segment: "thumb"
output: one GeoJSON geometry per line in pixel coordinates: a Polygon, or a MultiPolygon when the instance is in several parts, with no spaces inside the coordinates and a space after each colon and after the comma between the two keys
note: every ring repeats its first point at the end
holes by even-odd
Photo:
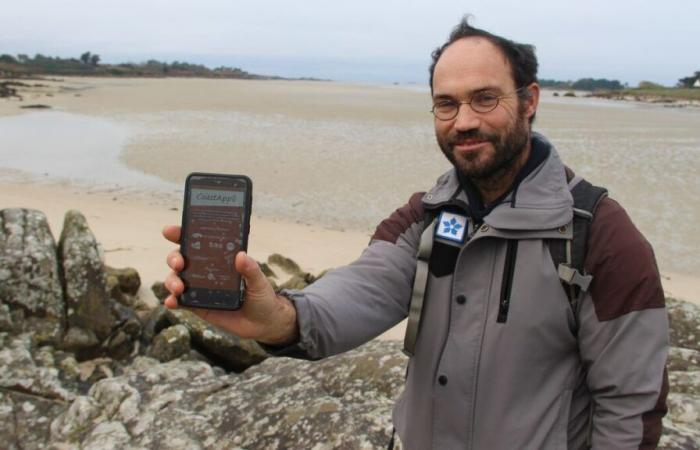
{"type": "Polygon", "coordinates": [[[270,289],[271,287],[270,283],[262,272],[257,262],[251,257],[247,255],[244,251],[240,251],[236,256],[234,264],[236,271],[242,275],[245,281],[247,290],[259,290],[270,289]]]}

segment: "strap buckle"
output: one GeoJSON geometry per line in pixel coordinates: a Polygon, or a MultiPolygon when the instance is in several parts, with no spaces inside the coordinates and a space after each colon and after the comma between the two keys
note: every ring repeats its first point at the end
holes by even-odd
{"type": "Polygon", "coordinates": [[[574,285],[579,287],[583,291],[587,291],[592,280],[594,276],[590,275],[585,275],[581,274],[578,270],[569,266],[565,264],[561,263],[558,267],[558,275],[560,279],[570,285],[574,285]]]}

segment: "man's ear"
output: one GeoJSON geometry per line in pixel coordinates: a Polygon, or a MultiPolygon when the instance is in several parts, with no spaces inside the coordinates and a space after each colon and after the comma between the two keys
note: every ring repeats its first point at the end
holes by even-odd
{"type": "Polygon", "coordinates": [[[534,82],[527,86],[528,97],[523,100],[525,107],[525,115],[529,120],[536,112],[538,107],[540,94],[540,87],[538,83],[534,82]]]}

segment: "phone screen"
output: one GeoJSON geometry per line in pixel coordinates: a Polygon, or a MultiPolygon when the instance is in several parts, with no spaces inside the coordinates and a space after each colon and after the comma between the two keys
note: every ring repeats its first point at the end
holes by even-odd
{"type": "Polygon", "coordinates": [[[243,177],[192,175],[188,181],[182,242],[186,263],[186,270],[181,274],[186,286],[185,302],[193,305],[225,307],[238,302],[241,286],[241,277],[234,269],[234,260],[237,253],[245,249],[247,242],[248,208],[249,181],[243,177]]]}

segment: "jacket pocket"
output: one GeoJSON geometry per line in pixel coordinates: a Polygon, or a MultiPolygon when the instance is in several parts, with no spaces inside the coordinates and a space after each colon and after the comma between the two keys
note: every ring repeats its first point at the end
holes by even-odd
{"type": "Polygon", "coordinates": [[[500,296],[499,301],[499,309],[497,321],[499,323],[506,323],[511,299],[511,294],[517,256],[518,244],[518,240],[508,240],[507,245],[500,296]]]}

